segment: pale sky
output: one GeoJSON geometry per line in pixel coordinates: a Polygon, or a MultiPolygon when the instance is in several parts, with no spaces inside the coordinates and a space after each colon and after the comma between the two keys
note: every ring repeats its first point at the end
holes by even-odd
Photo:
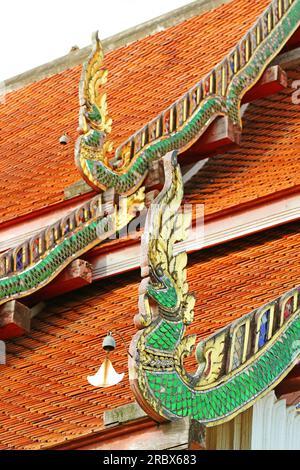
{"type": "Polygon", "coordinates": [[[83,47],[91,44],[91,33],[98,29],[101,40],[105,38],[192,2],[192,0],[52,0],[45,1],[37,0],[6,0],[1,2],[0,13],[1,17],[0,38],[0,82],[6,79],[67,54],[73,45],[83,47]]]}

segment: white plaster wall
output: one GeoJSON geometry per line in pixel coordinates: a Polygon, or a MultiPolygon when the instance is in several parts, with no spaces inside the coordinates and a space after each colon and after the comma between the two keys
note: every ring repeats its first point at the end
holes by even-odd
{"type": "Polygon", "coordinates": [[[300,450],[300,414],[294,406],[287,407],[285,399],[277,400],[274,392],[271,392],[263,398],[258,401],[253,407],[252,435],[251,440],[251,449],[256,450],[300,450]]]}

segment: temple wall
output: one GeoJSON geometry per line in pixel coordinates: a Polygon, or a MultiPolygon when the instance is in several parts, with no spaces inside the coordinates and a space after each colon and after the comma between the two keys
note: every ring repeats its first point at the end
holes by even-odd
{"type": "Polygon", "coordinates": [[[294,406],[287,407],[285,399],[277,400],[274,392],[271,392],[255,404],[253,408],[252,436],[251,441],[251,449],[256,450],[300,450],[300,414],[294,406]]]}

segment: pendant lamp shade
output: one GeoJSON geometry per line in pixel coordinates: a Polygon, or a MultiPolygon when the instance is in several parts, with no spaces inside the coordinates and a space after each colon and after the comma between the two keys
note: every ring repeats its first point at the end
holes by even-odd
{"type": "Polygon", "coordinates": [[[118,374],[115,370],[110,360],[109,360],[107,356],[99,369],[95,375],[86,377],[88,381],[92,386],[99,387],[108,387],[114,385],[120,382],[124,378],[124,373],[118,374]]]}

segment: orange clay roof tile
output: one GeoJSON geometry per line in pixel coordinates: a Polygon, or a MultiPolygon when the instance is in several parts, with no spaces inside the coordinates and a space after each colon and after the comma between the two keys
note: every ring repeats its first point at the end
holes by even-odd
{"type": "MultiPolygon", "coordinates": [[[[109,53],[106,58],[106,65],[110,72],[107,86],[109,110],[114,122],[112,138],[117,146],[185,92],[216,65],[247,31],[269,3],[269,0],[236,0],[214,10],[188,20],[176,26],[109,53]]],[[[74,163],[74,144],[77,136],[78,116],[78,89],[81,67],[77,66],[8,94],[5,103],[0,105],[1,136],[0,149],[0,176],[1,180],[0,193],[0,223],[43,209],[64,200],[64,188],[77,181],[80,177],[74,163]],[[66,147],[59,144],[59,138],[65,131],[72,139],[66,147]]]]}
{"type": "MultiPolygon", "coordinates": [[[[7,342],[7,367],[1,368],[0,383],[0,449],[29,449],[46,448],[103,429],[102,415],[104,411],[133,401],[134,397],[129,387],[128,376],[117,386],[107,389],[95,389],[88,384],[86,376],[97,370],[103,358],[101,347],[102,336],[110,329],[117,329],[124,337],[128,345],[135,331],[132,319],[137,312],[138,286],[141,278],[137,271],[96,283],[71,294],[52,300],[43,313],[33,319],[32,331],[26,336],[7,342]],[[118,306],[112,301],[117,298],[118,306]]],[[[188,276],[191,291],[195,291],[197,297],[195,319],[188,332],[196,332],[199,340],[286,291],[300,283],[300,269],[298,259],[300,248],[299,222],[280,227],[193,254],[189,257],[188,276]]],[[[119,347],[113,354],[113,363],[118,372],[127,371],[127,357],[123,347],[119,347]]]]}

